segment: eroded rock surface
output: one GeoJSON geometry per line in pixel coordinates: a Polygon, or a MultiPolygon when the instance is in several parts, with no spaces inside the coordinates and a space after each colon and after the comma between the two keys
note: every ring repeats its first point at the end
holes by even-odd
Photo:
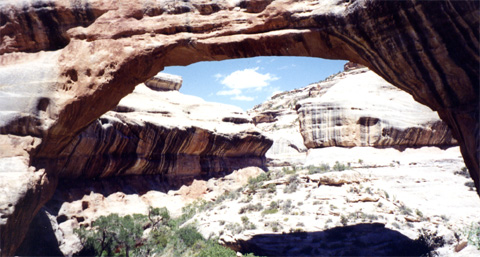
{"type": "Polygon", "coordinates": [[[436,113],[425,106],[416,102],[406,93],[393,86],[366,68],[340,74],[332,81],[316,85],[309,93],[317,96],[303,100],[297,103],[297,108],[302,135],[306,146],[310,148],[334,146],[352,147],[357,146],[392,147],[452,146],[457,143],[447,125],[441,121],[436,113]]]}
{"type": "MultiPolygon", "coordinates": [[[[95,121],[66,147],[57,159],[48,161],[52,163],[57,162],[55,168],[61,178],[72,178],[83,177],[89,178],[125,175],[150,175],[161,174],[172,184],[181,184],[196,177],[205,177],[228,173],[243,167],[254,166],[261,167],[265,166],[265,152],[270,148],[272,141],[260,133],[249,118],[240,108],[223,104],[205,102],[200,98],[182,94],[177,91],[158,92],[151,89],[159,90],[158,84],[148,87],[143,84],[137,86],[133,93],[124,98],[114,110],[108,112],[95,121]]],[[[175,88],[178,80],[164,80],[165,88],[175,88]]],[[[164,74],[156,76],[165,78],[170,77],[164,74]]]]}
{"type": "MultiPolygon", "coordinates": [[[[10,1],[0,3],[0,33],[2,40],[0,46],[0,75],[2,100],[16,97],[23,101],[0,101],[1,117],[0,129],[2,136],[10,134],[20,137],[24,143],[35,137],[38,143],[32,150],[22,149],[29,173],[43,171],[55,177],[58,170],[49,170],[45,161],[56,158],[73,139],[92,122],[117,105],[121,98],[133,91],[135,86],[153,76],[168,65],[185,65],[200,61],[268,55],[296,55],[349,60],[365,65],[394,85],[413,95],[416,100],[439,112],[439,116],[451,127],[453,135],[459,141],[466,164],[479,189],[479,78],[478,74],[479,54],[479,1],[383,1],[361,0],[350,2],[333,0],[327,1],[295,1],[291,0],[263,1],[207,1],[201,0],[148,2],[139,0],[116,2],[118,1],[10,1]],[[34,67],[34,72],[25,67],[34,67]]],[[[23,238],[23,229],[13,229],[15,223],[28,225],[32,213],[18,209],[18,216],[2,209],[1,237],[2,255],[12,255],[23,238]]],[[[12,189],[19,193],[19,198],[5,200],[1,205],[17,205],[20,198],[24,202],[32,201],[33,214],[44,203],[27,196],[25,185],[12,189]]],[[[41,181],[29,183],[29,188],[40,186],[41,181]]],[[[5,181],[5,172],[1,171],[1,181],[5,181]]],[[[43,196],[48,199],[51,194],[47,193],[43,196]]],[[[2,162],[6,154],[1,152],[2,162]]]]}
{"type": "Polygon", "coordinates": [[[266,155],[269,160],[269,164],[275,166],[303,165],[309,158],[308,149],[333,146],[352,147],[359,146],[384,147],[394,147],[398,148],[431,146],[444,147],[454,146],[458,143],[453,137],[451,131],[445,123],[441,121],[436,112],[413,100],[411,96],[395,87],[365,67],[356,67],[351,63],[345,67],[346,71],[332,75],[320,82],[314,83],[305,87],[286,92],[279,93],[264,103],[254,107],[249,113],[258,128],[274,140],[273,144],[266,155]]]}

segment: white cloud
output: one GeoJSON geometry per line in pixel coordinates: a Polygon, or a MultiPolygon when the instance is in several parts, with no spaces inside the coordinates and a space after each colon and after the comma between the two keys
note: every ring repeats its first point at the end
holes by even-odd
{"type": "Polygon", "coordinates": [[[254,99],[254,97],[250,97],[242,95],[238,95],[236,96],[231,98],[232,100],[247,101],[253,101],[254,99]]]}
{"type": "Polygon", "coordinates": [[[235,71],[230,74],[226,76],[219,74],[214,75],[214,76],[218,82],[219,79],[223,79],[219,82],[224,85],[224,89],[216,93],[217,95],[224,96],[231,96],[230,100],[247,101],[252,101],[256,98],[245,95],[243,91],[252,92],[259,91],[270,85],[270,81],[274,81],[279,79],[276,76],[269,73],[263,74],[257,71],[261,68],[257,67],[253,68],[235,71]]]}
{"type": "Polygon", "coordinates": [[[213,76],[215,79],[217,81],[223,77],[224,77],[222,74],[218,73],[213,76]]]}
{"type": "Polygon", "coordinates": [[[265,87],[269,85],[271,81],[274,81],[278,79],[275,75],[271,75],[270,73],[262,74],[256,71],[260,68],[258,67],[251,69],[238,70],[233,72],[224,78],[221,83],[229,88],[234,89],[247,89],[254,88],[256,89],[265,87]]]}

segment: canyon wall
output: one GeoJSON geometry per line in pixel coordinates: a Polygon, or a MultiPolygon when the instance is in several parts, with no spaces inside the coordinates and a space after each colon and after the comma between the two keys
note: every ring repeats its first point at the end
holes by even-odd
{"type": "Polygon", "coordinates": [[[49,161],[50,169],[56,169],[60,179],[92,178],[128,175],[162,175],[170,185],[181,185],[197,177],[208,177],[231,172],[238,169],[250,166],[265,167],[265,153],[273,142],[257,131],[251,120],[240,108],[228,105],[207,102],[197,97],[182,94],[175,90],[181,87],[181,78],[161,73],[153,78],[137,86],[133,92],[120,101],[119,105],[96,120],[72,141],[59,155],[57,159],[49,161]]]}
{"type": "Polygon", "coordinates": [[[278,93],[265,102],[254,107],[249,113],[258,128],[265,134],[274,140],[272,147],[267,151],[266,156],[270,166],[303,165],[309,157],[308,149],[334,146],[347,147],[364,146],[382,148],[393,147],[399,149],[410,147],[434,146],[443,148],[458,145],[447,125],[439,118],[438,114],[427,107],[417,102],[407,93],[395,87],[368,69],[348,62],[344,71],[330,76],[319,82],[289,91],[278,93]]]}
{"type": "Polygon", "coordinates": [[[411,147],[434,146],[444,147],[453,146],[457,143],[447,125],[441,121],[437,114],[427,107],[416,102],[407,94],[396,88],[369,70],[365,68],[341,74],[336,80],[317,85],[318,86],[309,92],[317,96],[299,101],[296,106],[298,112],[300,128],[306,147],[311,148],[335,146],[353,147],[358,146],[387,147],[396,147],[400,148],[411,147]]]}
{"type": "Polygon", "coordinates": [[[3,1],[0,5],[0,171],[0,243],[2,256],[12,255],[22,240],[30,222],[35,214],[52,195],[61,169],[49,166],[84,129],[103,114],[113,109],[124,96],[132,92],[135,86],[154,76],[167,65],[187,65],[195,62],[267,55],[307,56],[334,59],[346,59],[365,65],[389,82],[412,95],[414,99],[438,112],[441,119],[448,124],[459,143],[467,166],[478,190],[480,141],[479,130],[479,30],[479,1],[384,1],[364,0],[350,1],[336,0],[322,1],[266,0],[244,1],[167,1],[155,2],[138,0],[128,1],[70,1],[39,0],[35,1],[3,1]]]}

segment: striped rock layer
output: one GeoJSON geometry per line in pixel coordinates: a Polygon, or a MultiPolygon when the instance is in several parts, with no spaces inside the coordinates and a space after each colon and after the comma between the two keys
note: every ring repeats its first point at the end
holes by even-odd
{"type": "Polygon", "coordinates": [[[480,3],[476,1],[392,1],[370,0],[345,1],[341,0],[315,1],[280,0],[224,1],[193,0],[189,1],[154,1],[134,0],[130,1],[96,0],[76,1],[36,0],[32,1],[1,1],[0,6],[0,187],[0,243],[2,256],[12,256],[23,238],[28,225],[40,208],[52,195],[57,183],[59,168],[50,164],[49,160],[56,159],[77,135],[103,114],[113,109],[124,96],[132,92],[135,86],[154,76],[166,66],[191,64],[196,62],[269,55],[307,56],[334,59],[346,59],[366,66],[395,86],[413,95],[414,99],[437,111],[441,119],[449,125],[460,146],[465,161],[478,190],[480,173],[479,92],[479,49],[480,3]]]}
{"type": "Polygon", "coordinates": [[[416,102],[406,93],[394,87],[377,75],[365,68],[344,73],[332,81],[320,84],[311,89],[309,93],[317,96],[300,101],[296,106],[298,114],[301,133],[306,147],[313,148],[335,146],[352,147],[356,146],[389,147],[453,146],[457,143],[447,125],[441,121],[437,114],[427,107],[416,102]]]}
{"type": "Polygon", "coordinates": [[[250,166],[265,167],[265,153],[273,142],[258,132],[247,115],[237,107],[221,104],[206,102],[199,98],[182,94],[176,91],[164,92],[157,92],[142,84],[138,86],[133,93],[124,98],[114,110],[108,112],[95,121],[69,144],[56,160],[59,176],[66,179],[106,177],[125,175],[162,175],[170,185],[180,185],[197,177],[209,177],[228,173],[238,169],[250,166]]]}

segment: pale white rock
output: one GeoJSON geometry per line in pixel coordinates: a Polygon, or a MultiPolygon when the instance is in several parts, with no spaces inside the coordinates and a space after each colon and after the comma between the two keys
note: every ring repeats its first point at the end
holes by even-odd
{"type": "MultiPolygon", "coordinates": [[[[400,90],[387,82],[382,78],[366,68],[345,72],[343,78],[339,79],[324,92],[315,97],[309,98],[299,102],[297,108],[300,120],[300,128],[306,147],[311,148],[333,146],[366,146],[389,147],[448,146],[455,145],[456,142],[446,124],[441,121],[437,113],[425,106],[415,101],[412,96],[400,90]]],[[[322,84],[318,84],[321,90],[322,84]]]]}

